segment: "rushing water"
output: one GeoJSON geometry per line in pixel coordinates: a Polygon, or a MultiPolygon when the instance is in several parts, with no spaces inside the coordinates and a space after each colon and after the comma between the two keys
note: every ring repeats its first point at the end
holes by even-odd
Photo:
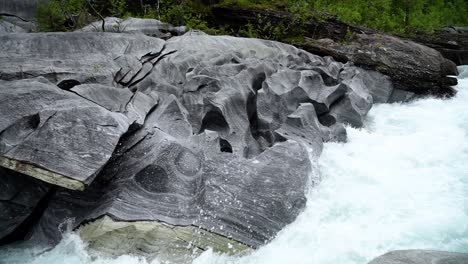
{"type": "MultiPolygon", "coordinates": [[[[223,263],[248,264],[284,264],[288,263],[329,264],[364,264],[373,258],[390,250],[414,248],[468,252],[468,66],[464,66],[460,78],[457,97],[449,100],[428,98],[407,104],[386,104],[374,106],[363,129],[348,128],[349,143],[327,143],[318,164],[323,182],[309,193],[307,208],[294,223],[283,230],[273,242],[250,255],[242,257],[231,257],[219,255],[209,251],[197,258],[195,264],[219,264],[223,263]]],[[[38,249],[11,248],[0,250],[0,263],[23,264],[148,264],[145,260],[132,256],[122,256],[116,259],[95,258],[88,255],[85,244],[72,232],[54,250],[41,254],[38,249]]]]}

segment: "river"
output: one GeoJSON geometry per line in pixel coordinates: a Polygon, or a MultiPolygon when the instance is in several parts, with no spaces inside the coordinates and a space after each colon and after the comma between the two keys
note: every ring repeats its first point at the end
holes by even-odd
{"type": "MultiPolygon", "coordinates": [[[[390,250],[405,249],[431,249],[468,252],[468,66],[458,68],[461,72],[457,96],[450,99],[427,98],[404,104],[388,104],[374,105],[363,129],[348,128],[348,143],[326,143],[323,154],[316,165],[323,180],[319,186],[310,190],[306,209],[297,220],[286,228],[269,244],[248,256],[238,257],[223,256],[207,251],[195,260],[193,264],[302,264],[365,264],[373,258],[390,250]]],[[[86,251],[86,247],[76,234],[68,233],[60,244],[53,250],[43,253],[36,247],[20,246],[0,249],[0,263],[23,264],[148,264],[145,260],[135,256],[122,256],[116,259],[109,259],[92,256],[86,251]]],[[[157,259],[150,264],[158,264],[157,259]]]]}

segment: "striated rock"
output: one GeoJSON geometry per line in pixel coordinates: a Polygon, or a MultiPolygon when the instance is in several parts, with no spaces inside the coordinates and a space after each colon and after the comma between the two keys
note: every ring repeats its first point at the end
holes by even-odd
{"type": "MultiPolygon", "coordinates": [[[[0,80],[15,80],[40,76],[44,77],[64,89],[69,89],[78,84],[91,83],[98,83],[113,86],[120,80],[114,80],[115,76],[125,75],[131,72],[139,72],[144,68],[144,64],[157,57],[163,49],[164,41],[142,35],[135,35],[104,33],[30,33],[28,34],[10,34],[0,35],[0,41],[2,45],[0,52],[0,80]]],[[[132,76],[130,80],[139,81],[132,76]]]]}
{"type": "Polygon", "coordinates": [[[419,32],[412,38],[416,41],[420,43],[435,49],[439,51],[445,57],[453,61],[458,65],[464,65],[468,64],[468,32],[467,28],[459,27],[447,27],[442,30],[438,30],[432,33],[423,33],[419,32]]]}
{"type": "Polygon", "coordinates": [[[37,209],[49,190],[49,186],[46,184],[39,181],[9,170],[2,168],[0,168],[0,196],[0,245],[15,241],[25,235],[35,220],[33,215],[35,210],[37,209]]]}
{"type": "Polygon", "coordinates": [[[186,263],[191,261],[198,254],[211,248],[215,251],[227,253],[234,255],[245,254],[253,250],[248,247],[223,236],[192,226],[172,228],[165,224],[153,221],[138,221],[130,222],[116,221],[109,217],[105,216],[93,222],[80,227],[78,231],[83,241],[87,242],[92,250],[97,251],[99,255],[103,255],[113,257],[117,257],[123,255],[131,255],[144,256],[149,259],[168,260],[179,263],[186,263]]]}
{"type": "MultiPolygon", "coordinates": [[[[106,32],[123,33],[141,33],[146,35],[164,39],[167,39],[173,36],[178,36],[183,35],[187,31],[185,27],[175,27],[167,23],[165,23],[155,19],[150,19],[132,18],[122,19],[114,17],[109,17],[105,19],[104,27],[106,32]]],[[[81,29],[77,30],[79,32],[102,32],[102,21],[97,21],[81,29]]]]}
{"type": "Polygon", "coordinates": [[[32,239],[40,243],[53,245],[59,241],[65,228],[77,229],[92,248],[111,254],[141,253],[150,258],[156,252],[164,252],[169,259],[174,255],[198,253],[211,247],[223,252],[233,253],[259,247],[272,239],[285,226],[293,221],[305,206],[307,189],[319,183],[320,179],[312,172],[311,160],[318,157],[325,141],[346,141],[345,125],[360,126],[374,101],[385,103],[393,92],[391,81],[383,75],[314,55],[289,45],[271,41],[187,33],[166,41],[137,34],[74,32],[73,33],[11,34],[0,36],[6,45],[0,57],[0,95],[8,99],[0,105],[0,157],[5,161],[0,165],[63,187],[55,192],[34,229],[32,239]],[[134,244],[124,245],[117,242],[123,237],[130,237],[134,244]],[[100,65],[91,76],[85,72],[96,63],[100,65]],[[46,78],[25,79],[38,75],[46,78]]]}
{"type": "Polygon", "coordinates": [[[438,251],[424,250],[401,250],[399,251],[393,251],[379,257],[368,263],[371,264],[463,264],[468,263],[468,254],[449,252],[438,251]]]}
{"type": "MultiPolygon", "coordinates": [[[[93,184],[83,192],[61,190],[53,197],[36,230],[34,239],[44,242],[55,243],[60,239],[61,233],[57,226],[68,219],[74,219],[72,227],[109,215],[116,221],[142,222],[150,220],[156,222],[148,225],[167,233],[171,230],[185,234],[201,229],[190,236],[199,236],[207,230],[211,233],[203,235],[204,240],[194,244],[181,240],[176,243],[166,245],[167,251],[182,250],[177,246],[183,243],[183,249],[188,254],[198,247],[207,248],[209,239],[216,239],[215,248],[228,249],[233,245],[238,249],[245,249],[244,243],[251,247],[258,247],[271,239],[285,225],[292,222],[305,205],[305,189],[307,185],[310,163],[306,149],[298,143],[288,141],[277,144],[251,160],[228,153],[224,153],[219,149],[205,149],[206,158],[202,151],[210,142],[210,138],[203,135],[196,136],[200,140],[192,140],[172,137],[173,132],[183,130],[184,125],[188,131],[190,124],[183,120],[183,111],[174,99],[168,99],[172,102],[160,104],[165,108],[151,113],[143,128],[122,141],[113,158],[93,184]],[[180,121],[174,125],[172,121],[180,121]]],[[[89,224],[89,228],[98,228],[100,221],[89,224]]],[[[115,239],[114,233],[109,233],[109,239],[115,239]]],[[[105,251],[112,251],[110,243],[105,251]]],[[[98,243],[96,239],[90,238],[93,243],[98,243]]],[[[106,247],[101,242],[99,248],[106,247]]]]}
{"type": "MultiPolygon", "coordinates": [[[[352,62],[361,67],[377,71],[390,77],[394,83],[396,89],[422,94],[454,95],[455,91],[450,87],[456,85],[457,80],[447,75],[457,75],[455,65],[451,60],[458,62],[466,57],[466,33],[461,32],[457,34],[450,33],[433,36],[420,35],[411,40],[383,34],[371,29],[342,22],[331,16],[321,13],[320,16],[326,18],[318,20],[313,18],[305,23],[303,28],[306,41],[294,45],[312,53],[322,56],[331,56],[336,60],[344,63],[352,62]],[[417,42],[430,46],[428,47],[417,43],[417,42]]],[[[212,9],[212,14],[217,25],[225,25],[237,31],[249,24],[258,23],[258,17],[262,18],[263,23],[290,25],[294,24],[295,19],[292,13],[281,11],[243,8],[234,5],[230,6],[217,6],[212,9]]]]}
{"type": "Polygon", "coordinates": [[[132,103],[132,94],[119,93],[119,88],[111,88],[105,89],[99,86],[92,87],[100,92],[91,93],[92,88],[87,86],[89,93],[85,95],[83,87],[76,88],[81,93],[74,93],[63,90],[40,77],[35,79],[30,79],[8,82],[0,80],[0,95],[4,102],[0,106],[0,165],[50,183],[67,188],[83,190],[94,178],[110,158],[120,138],[138,118],[142,113],[131,114],[131,118],[126,115],[126,106],[132,103]],[[121,108],[107,109],[107,104],[98,98],[96,94],[104,94],[101,98],[120,104],[121,108]]]}
{"type": "Polygon", "coordinates": [[[403,90],[419,94],[425,94],[429,93],[433,94],[452,95],[456,92],[450,87],[457,84],[456,78],[446,76],[458,74],[454,63],[446,59],[437,51],[431,48],[418,44],[414,42],[386,35],[376,34],[355,34],[346,44],[340,43],[314,41],[310,39],[305,43],[299,46],[311,52],[317,51],[321,54],[339,58],[347,58],[344,60],[353,62],[356,65],[368,69],[372,69],[389,76],[397,89],[403,90]]]}

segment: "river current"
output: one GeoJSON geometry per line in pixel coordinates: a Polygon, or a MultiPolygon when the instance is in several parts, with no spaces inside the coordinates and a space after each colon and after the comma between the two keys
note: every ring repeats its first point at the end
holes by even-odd
{"type": "MultiPolygon", "coordinates": [[[[324,152],[316,164],[316,171],[322,179],[320,185],[310,190],[306,208],[296,221],[287,227],[269,244],[249,255],[240,257],[224,256],[208,251],[194,260],[194,264],[355,264],[365,264],[375,257],[391,250],[406,249],[431,249],[464,252],[468,253],[468,66],[459,67],[460,73],[457,97],[449,99],[425,98],[409,103],[382,104],[373,106],[362,129],[348,128],[348,143],[325,143],[324,152]]],[[[75,233],[69,232],[57,247],[44,253],[39,247],[17,246],[0,249],[0,263],[15,264],[158,264],[158,259],[150,263],[137,256],[124,256],[114,259],[92,256],[86,251],[86,246],[75,233]]]]}

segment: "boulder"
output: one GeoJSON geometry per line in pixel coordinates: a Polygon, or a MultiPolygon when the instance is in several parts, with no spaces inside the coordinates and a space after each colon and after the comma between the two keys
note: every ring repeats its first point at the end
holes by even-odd
{"type": "MultiPolygon", "coordinates": [[[[167,39],[173,36],[177,36],[182,35],[187,31],[185,27],[181,26],[179,27],[175,27],[167,23],[165,23],[155,19],[150,19],[132,18],[122,19],[114,17],[107,17],[104,21],[104,26],[105,32],[126,33],[141,33],[146,35],[155,37],[160,38],[167,39]]],[[[78,32],[102,32],[102,26],[103,20],[97,21],[78,30],[78,32]]]]}
{"type": "Polygon", "coordinates": [[[467,28],[459,27],[447,27],[442,30],[437,30],[432,33],[425,33],[419,32],[412,38],[416,41],[420,43],[435,49],[439,51],[445,57],[453,61],[458,65],[464,65],[468,64],[468,32],[467,28]]]}
{"type": "MultiPolygon", "coordinates": [[[[360,67],[377,71],[391,78],[396,89],[421,94],[453,95],[455,91],[450,87],[456,85],[457,80],[447,75],[458,75],[455,66],[451,59],[458,63],[466,57],[466,31],[453,29],[457,34],[452,33],[429,35],[420,34],[413,40],[383,34],[377,31],[343,22],[332,16],[324,13],[318,15],[324,19],[311,19],[301,26],[306,40],[292,44],[312,53],[323,56],[332,56],[335,60],[345,63],[350,61],[360,67]],[[444,58],[442,54],[448,58],[444,58]]],[[[246,25],[259,23],[259,16],[264,24],[276,25],[280,24],[287,25],[294,25],[295,21],[294,14],[282,11],[244,8],[234,5],[224,5],[212,8],[212,13],[216,24],[225,26],[236,31],[243,29],[246,25]]],[[[293,32],[297,28],[293,26],[289,30],[293,32]]]]}
{"type": "Polygon", "coordinates": [[[159,55],[163,55],[164,41],[160,39],[148,37],[141,34],[135,35],[108,33],[27,33],[21,34],[6,34],[0,35],[0,41],[2,45],[0,52],[0,80],[15,80],[41,76],[46,78],[53,83],[64,89],[69,89],[78,84],[97,83],[116,87],[123,75],[129,82],[138,82],[140,78],[138,74],[150,67],[151,61],[157,59],[159,55]]]}
{"type": "Polygon", "coordinates": [[[71,229],[87,223],[79,229],[80,234],[94,249],[111,254],[130,254],[139,248],[141,254],[150,257],[164,251],[163,256],[178,252],[177,256],[190,256],[212,247],[217,251],[235,253],[257,247],[272,239],[281,228],[293,221],[305,205],[305,192],[311,167],[307,150],[300,143],[289,141],[279,143],[251,160],[220,151],[220,142],[215,142],[215,148],[205,148],[220,138],[208,137],[206,132],[191,139],[179,132],[190,131],[190,124],[184,120],[183,108],[172,97],[171,102],[160,104],[165,108],[151,112],[143,128],[122,141],[112,160],[89,187],[83,192],[62,189],[55,194],[36,228],[33,238],[42,243],[58,243],[63,232],[56,227],[68,219],[74,219],[71,229]],[[138,242],[129,247],[117,242],[120,236],[130,237],[138,242]],[[157,238],[151,243],[143,243],[148,236],[157,238]],[[134,247],[140,243],[144,246],[134,247]]]}
{"type": "Polygon", "coordinates": [[[398,251],[393,251],[385,254],[369,262],[369,264],[463,264],[468,263],[468,254],[449,252],[440,251],[424,250],[400,250],[398,251]]]}
{"type": "MultiPolygon", "coordinates": [[[[134,123],[142,119],[153,105],[142,105],[139,112],[135,112],[131,107],[135,98],[130,91],[117,88],[97,86],[76,87],[71,91],[63,90],[41,77],[33,79],[27,79],[15,81],[0,81],[0,96],[4,103],[0,104],[0,165],[44,181],[53,184],[72,189],[84,190],[85,186],[89,185],[111,156],[120,138],[129,128],[134,123]],[[111,103],[120,105],[118,107],[108,107],[111,103]]],[[[152,101],[147,95],[146,101],[152,101]]]]}
{"type": "Polygon", "coordinates": [[[0,168],[0,188],[2,191],[0,194],[0,245],[12,242],[18,239],[22,239],[30,229],[32,224],[39,217],[33,213],[37,211],[41,212],[41,206],[43,207],[46,196],[50,189],[49,185],[16,172],[4,168],[0,168]],[[42,200],[43,205],[40,206],[42,200]]]}
{"type": "Polygon", "coordinates": [[[0,34],[5,33],[23,33],[27,32],[27,30],[19,26],[4,20],[0,18],[0,34]]]}
{"type": "Polygon", "coordinates": [[[16,32],[32,32],[35,28],[35,19],[36,15],[37,7],[39,0],[17,0],[13,1],[7,0],[0,0],[0,24],[2,24],[0,27],[0,33],[4,33],[1,28],[5,26],[4,22],[8,22],[9,25],[6,32],[11,32],[11,25],[13,25],[16,32]]]}
{"type": "Polygon", "coordinates": [[[320,179],[311,172],[311,161],[319,156],[325,141],[346,141],[345,125],[360,126],[374,101],[385,102],[394,90],[388,78],[383,75],[314,55],[286,44],[264,40],[194,34],[173,37],[166,41],[137,34],[124,34],[93,32],[13,34],[0,36],[6,45],[0,56],[0,95],[8,97],[0,112],[0,156],[5,161],[0,165],[63,187],[53,195],[33,231],[32,239],[39,243],[53,245],[60,241],[64,228],[77,229],[91,247],[110,255],[140,253],[151,258],[156,251],[166,254],[191,256],[194,250],[199,253],[210,247],[223,252],[235,253],[259,247],[274,238],[279,231],[294,220],[305,206],[307,189],[319,183],[320,179]],[[117,242],[123,237],[130,237],[133,243],[126,245],[117,242]],[[91,76],[87,72],[96,62],[100,65],[91,76]],[[45,77],[26,79],[37,75],[45,77]]]}
{"type": "Polygon", "coordinates": [[[23,19],[28,21],[32,21],[35,19],[37,7],[39,0],[17,0],[13,1],[9,0],[0,0],[0,13],[4,16],[17,16],[23,19]]]}
{"type": "Polygon", "coordinates": [[[414,42],[387,35],[373,33],[371,34],[355,34],[344,43],[316,41],[309,39],[299,46],[309,51],[338,58],[353,62],[355,65],[368,69],[375,70],[389,76],[392,80],[395,88],[419,94],[453,95],[455,91],[451,86],[458,84],[456,78],[447,75],[458,75],[455,63],[445,58],[437,51],[433,49],[414,42]]]}

